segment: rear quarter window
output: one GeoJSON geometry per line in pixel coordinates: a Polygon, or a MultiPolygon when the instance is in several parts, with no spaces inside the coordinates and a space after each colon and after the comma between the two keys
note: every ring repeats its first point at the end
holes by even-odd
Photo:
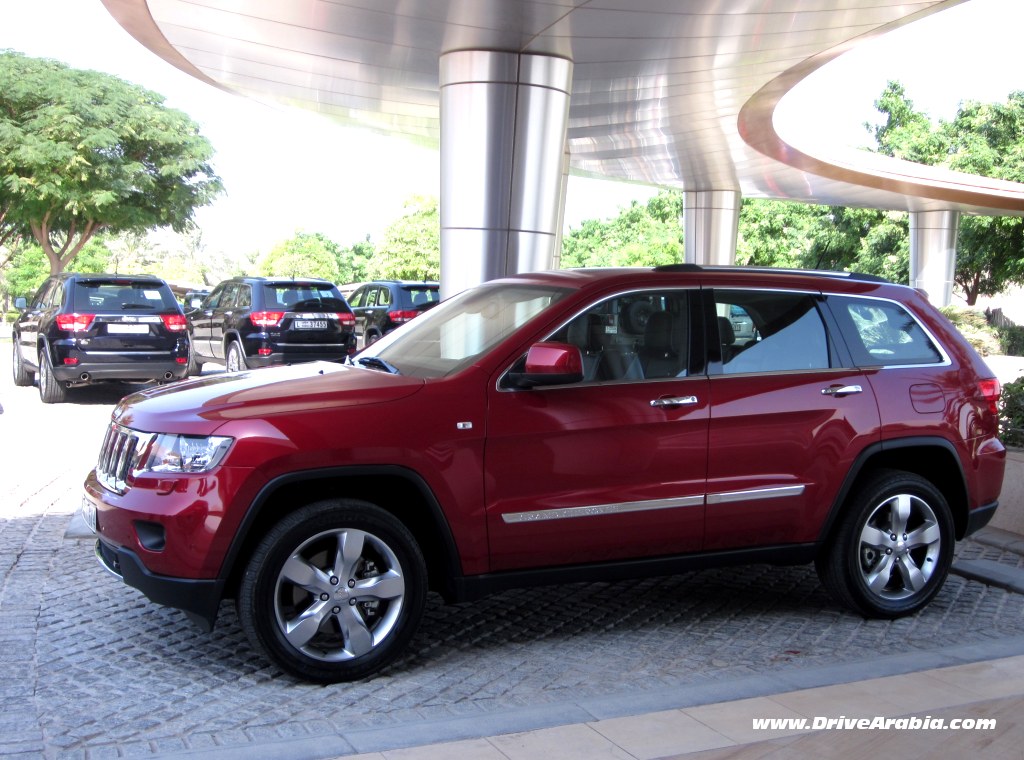
{"type": "Polygon", "coordinates": [[[933,340],[908,310],[896,302],[852,297],[831,297],[830,304],[846,336],[856,366],[891,366],[941,364],[946,360],[933,340]]]}

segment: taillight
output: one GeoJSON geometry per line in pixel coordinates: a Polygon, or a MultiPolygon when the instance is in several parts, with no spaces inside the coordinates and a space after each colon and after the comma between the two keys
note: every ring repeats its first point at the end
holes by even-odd
{"type": "Polygon", "coordinates": [[[989,411],[993,414],[998,414],[998,404],[1001,394],[1001,388],[999,380],[995,378],[987,378],[979,381],[978,386],[979,397],[988,404],[989,411]]]}
{"type": "Polygon", "coordinates": [[[59,329],[74,332],[83,332],[89,329],[95,317],[95,314],[82,314],[74,313],[57,315],[56,319],[56,323],[59,329]]]}
{"type": "Polygon", "coordinates": [[[179,332],[187,330],[187,320],[184,315],[174,314],[167,315],[161,315],[165,326],[170,332],[179,332]]]}
{"type": "Polygon", "coordinates": [[[336,316],[339,322],[342,326],[355,326],[355,316],[350,312],[346,312],[344,313],[336,313],[336,316]]]}
{"type": "Polygon", "coordinates": [[[411,320],[418,316],[419,312],[412,310],[401,310],[397,311],[393,311],[389,312],[389,318],[394,322],[399,323],[411,320]]]}
{"type": "Polygon", "coordinates": [[[250,319],[253,324],[258,327],[275,327],[279,325],[284,316],[285,312],[271,311],[259,311],[250,314],[250,319]]]}

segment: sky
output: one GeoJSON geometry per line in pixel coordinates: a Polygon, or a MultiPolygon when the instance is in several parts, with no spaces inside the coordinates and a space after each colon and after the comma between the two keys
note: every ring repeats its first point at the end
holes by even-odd
{"type": "MultiPolygon", "coordinates": [[[[269,106],[226,93],[189,77],[141,46],[112,19],[99,0],[0,0],[0,49],[11,48],[31,56],[55,58],[75,67],[105,71],[165,95],[167,105],[188,112],[216,149],[214,164],[228,191],[211,206],[196,211],[207,249],[237,254],[265,251],[298,231],[321,232],[345,246],[368,236],[378,241],[385,227],[400,216],[405,199],[417,194],[439,195],[439,153],[401,140],[344,128],[316,114],[269,106]]],[[[1015,58],[1024,21],[1024,3],[1019,0],[972,0],[858,47],[811,76],[781,102],[775,125],[785,139],[835,140],[852,145],[864,144],[868,134],[860,124],[876,115],[872,105],[890,78],[902,81],[916,107],[936,118],[951,118],[962,100],[1002,101],[1014,89],[1024,89],[1024,69],[1015,58]]],[[[612,217],[633,199],[644,201],[657,191],[653,188],[570,176],[565,218],[567,228],[579,227],[584,219],[612,217]]]]}

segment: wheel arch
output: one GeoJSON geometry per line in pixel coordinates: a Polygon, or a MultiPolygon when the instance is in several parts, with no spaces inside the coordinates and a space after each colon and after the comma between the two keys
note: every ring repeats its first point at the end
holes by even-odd
{"type": "Polygon", "coordinates": [[[326,498],[350,498],[372,503],[393,515],[411,531],[427,563],[429,587],[447,598],[453,597],[454,579],[461,574],[457,548],[448,523],[438,502],[424,480],[414,472],[398,466],[376,466],[352,468],[334,468],[288,474],[274,479],[263,488],[251,505],[233,539],[219,576],[225,583],[225,596],[234,596],[247,558],[268,530],[283,517],[308,504],[326,498]]]}
{"type": "Polygon", "coordinates": [[[966,535],[968,523],[968,502],[966,476],[955,446],[949,441],[941,437],[922,436],[888,440],[874,444],[863,451],[855,461],[836,496],[819,536],[818,543],[820,547],[827,547],[840,522],[840,517],[852,491],[863,478],[880,469],[899,470],[916,474],[932,483],[945,496],[953,517],[956,537],[958,541],[966,535]]]}

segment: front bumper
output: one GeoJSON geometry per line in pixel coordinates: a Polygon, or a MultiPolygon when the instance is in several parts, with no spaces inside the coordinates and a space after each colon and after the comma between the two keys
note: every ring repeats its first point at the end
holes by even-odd
{"type": "Polygon", "coordinates": [[[96,556],[101,565],[128,585],[139,590],[152,602],[184,611],[190,620],[206,632],[212,630],[216,620],[219,604],[223,595],[224,583],[219,580],[173,578],[152,573],[143,564],[135,553],[123,547],[116,547],[105,542],[101,539],[97,539],[95,550],[96,556]]]}

